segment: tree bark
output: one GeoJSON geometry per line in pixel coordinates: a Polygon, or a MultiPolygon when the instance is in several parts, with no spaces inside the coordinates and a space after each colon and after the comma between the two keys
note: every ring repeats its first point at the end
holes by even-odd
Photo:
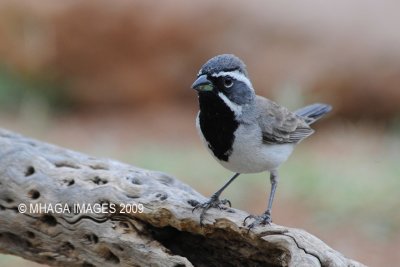
{"type": "Polygon", "coordinates": [[[264,227],[258,227],[250,231],[241,224],[248,213],[233,208],[208,210],[203,228],[199,223],[199,212],[191,212],[195,203],[204,202],[206,198],[184,183],[163,173],[146,170],[108,159],[100,159],[34,140],[0,129],[0,253],[14,254],[30,260],[54,266],[192,266],[364,266],[345,257],[305,231],[272,224],[264,227]]]}

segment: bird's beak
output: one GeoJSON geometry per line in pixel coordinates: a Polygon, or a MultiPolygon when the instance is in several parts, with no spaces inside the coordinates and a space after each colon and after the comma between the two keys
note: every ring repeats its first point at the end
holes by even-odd
{"type": "Polygon", "coordinates": [[[199,92],[211,91],[213,90],[213,86],[211,82],[207,79],[207,75],[202,75],[198,77],[192,85],[191,88],[198,91],[199,92]]]}

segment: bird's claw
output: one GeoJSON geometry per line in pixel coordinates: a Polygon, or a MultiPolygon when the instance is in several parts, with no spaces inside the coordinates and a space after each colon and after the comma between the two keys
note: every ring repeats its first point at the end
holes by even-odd
{"type": "MultiPolygon", "coordinates": [[[[230,200],[226,199],[222,199],[224,200],[220,200],[220,204],[225,205],[223,206],[229,205],[229,207],[232,207],[230,200]]],[[[219,204],[218,207],[220,209],[226,209],[226,207],[221,207],[219,204]]]]}
{"type": "Polygon", "coordinates": [[[254,215],[249,215],[246,217],[245,218],[243,221],[243,226],[246,226],[246,221],[249,219],[254,219],[257,217],[254,215]]]}
{"type": "Polygon", "coordinates": [[[201,209],[200,220],[200,225],[203,225],[202,221],[203,222],[206,211],[211,208],[217,208],[221,210],[224,209],[224,210],[227,209],[226,205],[230,205],[228,206],[231,207],[231,203],[229,200],[225,199],[221,200],[217,197],[211,197],[209,200],[203,203],[200,203],[195,206],[192,210],[192,212],[193,212],[198,209],[201,209]]]}
{"type": "Polygon", "coordinates": [[[270,225],[272,222],[272,220],[270,212],[266,212],[259,216],[249,215],[244,219],[243,224],[244,226],[247,226],[248,230],[248,232],[255,227],[259,225],[270,225]],[[247,225],[246,225],[246,221],[249,219],[254,219],[254,220],[251,224],[247,225]]]}
{"type": "Polygon", "coordinates": [[[230,208],[231,206],[231,202],[227,199],[223,199],[221,200],[218,198],[211,197],[209,200],[203,203],[200,203],[195,206],[192,210],[193,213],[196,209],[200,209],[207,210],[211,208],[213,208],[226,209],[225,205],[229,205],[230,208]]]}

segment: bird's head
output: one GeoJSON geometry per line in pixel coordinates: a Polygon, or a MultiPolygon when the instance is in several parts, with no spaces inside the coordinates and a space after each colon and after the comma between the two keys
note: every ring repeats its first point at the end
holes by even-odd
{"type": "Polygon", "coordinates": [[[221,98],[226,102],[229,101],[236,105],[245,105],[251,103],[255,97],[255,93],[248,76],[245,64],[237,57],[231,54],[222,54],[214,57],[207,61],[201,68],[194,83],[193,83],[192,88],[198,91],[199,95],[215,94],[221,98]]]}

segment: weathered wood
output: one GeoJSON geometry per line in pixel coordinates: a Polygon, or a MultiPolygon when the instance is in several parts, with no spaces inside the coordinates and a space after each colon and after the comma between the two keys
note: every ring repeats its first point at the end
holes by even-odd
{"type": "Polygon", "coordinates": [[[109,159],[99,159],[27,138],[4,130],[0,130],[0,252],[17,255],[30,260],[55,266],[274,266],[364,266],[359,263],[348,259],[305,231],[281,226],[273,224],[265,227],[259,227],[249,232],[242,224],[243,220],[248,214],[240,210],[232,209],[221,210],[213,209],[208,211],[204,227],[199,226],[199,212],[192,213],[193,205],[206,199],[187,185],[163,173],[141,169],[109,159]],[[85,213],[74,210],[74,206],[85,204],[94,206],[95,202],[109,208],[104,212],[85,213]],[[143,207],[143,212],[121,213],[121,203],[130,207],[143,207]],[[51,207],[55,208],[58,202],[65,212],[44,213],[51,207]],[[29,210],[30,205],[42,205],[42,213],[29,210]],[[28,209],[24,214],[17,209],[21,203],[26,204],[28,209]]]}

